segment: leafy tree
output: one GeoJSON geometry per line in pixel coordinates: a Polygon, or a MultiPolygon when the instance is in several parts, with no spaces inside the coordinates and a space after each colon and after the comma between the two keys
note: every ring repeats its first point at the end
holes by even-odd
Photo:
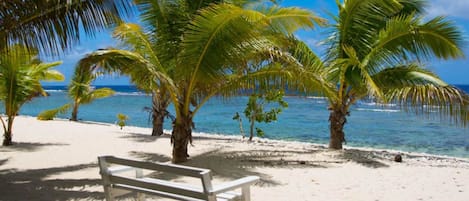
{"type": "Polygon", "coordinates": [[[126,124],[126,121],[129,119],[127,115],[120,113],[118,113],[117,116],[117,125],[120,127],[121,131],[126,124]]]}
{"type": "Polygon", "coordinates": [[[13,122],[21,107],[27,102],[39,94],[44,95],[46,94],[41,85],[41,81],[60,81],[64,80],[63,75],[57,71],[50,69],[62,63],[61,62],[43,63],[37,57],[37,51],[29,51],[25,46],[15,45],[17,46],[12,46],[8,52],[0,55],[0,100],[4,102],[6,121],[1,117],[0,118],[4,131],[4,136],[3,145],[7,146],[12,144],[12,134],[13,122]]]}
{"type": "Polygon", "coordinates": [[[245,138],[245,134],[242,124],[242,119],[238,112],[236,112],[232,119],[238,121],[239,126],[241,135],[242,135],[243,139],[245,138]]]}
{"type": "Polygon", "coordinates": [[[327,78],[329,83],[323,83],[331,93],[325,94],[329,100],[330,120],[330,138],[329,149],[341,149],[345,139],[344,126],[347,121],[346,117],[350,114],[350,107],[359,100],[368,98],[385,103],[395,103],[408,111],[412,111],[429,117],[435,115],[466,125],[468,119],[467,108],[468,96],[458,89],[444,82],[435,74],[425,68],[425,61],[431,61],[434,57],[444,59],[464,57],[461,48],[463,41],[463,35],[456,25],[442,17],[426,18],[422,15],[426,1],[418,0],[347,0],[342,3],[338,2],[339,14],[334,18],[336,22],[330,26],[331,34],[326,42],[326,57],[322,60],[303,43],[297,41],[297,48],[292,49],[292,53],[303,66],[303,74],[297,74],[297,80],[304,80],[304,86],[308,85],[309,75],[314,74],[327,78]],[[438,113],[430,113],[434,108],[438,108],[438,113]],[[437,107],[426,107],[429,105],[437,107]]]}
{"type": "MultiPolygon", "coordinates": [[[[256,131],[257,136],[264,137],[264,131],[259,128],[255,128],[255,122],[260,122],[269,123],[278,119],[278,114],[282,113],[282,108],[288,108],[288,103],[283,100],[284,92],[280,91],[270,90],[265,93],[255,93],[250,96],[246,107],[244,111],[245,116],[247,117],[250,123],[250,134],[249,141],[253,141],[252,140],[254,133],[254,127],[256,131]],[[265,111],[265,106],[270,106],[270,110],[265,111]]],[[[239,114],[238,117],[239,120],[239,114]]]]}
{"type": "Polygon", "coordinates": [[[78,110],[80,105],[85,104],[89,104],[95,100],[108,97],[114,95],[115,91],[109,88],[104,88],[92,89],[91,84],[95,79],[97,73],[91,72],[89,67],[82,67],[78,66],[75,70],[74,75],[69,86],[68,93],[69,97],[73,100],[73,104],[71,118],[70,120],[74,121],[78,121],[78,110]]]}

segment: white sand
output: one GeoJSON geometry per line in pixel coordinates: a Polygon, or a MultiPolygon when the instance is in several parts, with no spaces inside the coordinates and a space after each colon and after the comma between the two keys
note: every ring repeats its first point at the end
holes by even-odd
{"type": "MultiPolygon", "coordinates": [[[[262,181],[252,187],[251,196],[254,201],[269,200],[290,201],[313,200],[354,200],[363,201],[404,200],[409,201],[416,200],[469,201],[469,160],[464,159],[405,153],[403,157],[403,163],[396,163],[391,160],[395,153],[391,151],[349,149],[345,151],[329,151],[320,145],[301,143],[264,140],[248,143],[237,137],[231,137],[195,134],[194,146],[190,148],[191,159],[186,165],[212,169],[217,183],[249,175],[259,175],[262,181]]],[[[0,147],[0,200],[103,200],[103,195],[97,165],[97,155],[112,155],[148,161],[166,161],[170,160],[171,146],[167,135],[159,138],[148,136],[151,130],[145,128],[125,127],[122,131],[115,125],[92,123],[77,123],[64,120],[46,121],[38,121],[31,117],[19,117],[15,120],[13,141],[18,143],[10,147],[0,147]]]]}

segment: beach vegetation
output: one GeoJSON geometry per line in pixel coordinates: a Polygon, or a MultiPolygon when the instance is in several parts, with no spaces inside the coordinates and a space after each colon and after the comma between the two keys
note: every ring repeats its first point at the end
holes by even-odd
{"type": "MultiPolygon", "coordinates": [[[[243,7],[252,1],[237,1],[233,4],[223,3],[216,1],[202,1],[196,4],[192,1],[177,1],[173,2],[145,1],[136,1],[142,15],[142,20],[147,32],[135,24],[125,24],[118,27],[114,35],[120,40],[129,43],[124,47],[131,51],[114,49],[98,50],[88,55],[79,62],[84,65],[97,64],[106,69],[116,69],[125,74],[130,75],[132,82],[145,84],[147,89],[160,96],[157,100],[170,100],[174,107],[176,116],[173,126],[171,141],[173,145],[173,162],[185,162],[189,156],[187,149],[192,140],[193,117],[212,96],[219,95],[226,97],[237,95],[237,90],[250,88],[271,83],[271,76],[278,75],[289,76],[288,72],[282,70],[282,64],[274,61],[288,56],[281,53],[277,47],[284,45],[285,38],[301,28],[313,28],[315,24],[321,24],[325,21],[307,10],[298,8],[283,8],[276,6],[251,9],[243,7]],[[249,65],[255,63],[264,65],[249,65]]],[[[280,78],[275,81],[281,82],[280,78]]]]}
{"type": "Polygon", "coordinates": [[[282,109],[288,108],[288,103],[283,100],[284,92],[280,90],[270,90],[263,93],[254,93],[250,95],[244,113],[250,124],[250,130],[249,141],[252,141],[254,134],[254,128],[256,131],[256,135],[260,137],[264,137],[265,133],[261,128],[255,127],[255,122],[262,123],[269,123],[277,120],[279,115],[282,111],[282,109]],[[266,111],[266,107],[270,108],[266,111]]]}
{"type": "Polygon", "coordinates": [[[20,0],[8,0],[3,2],[0,8],[0,50],[4,51],[14,44],[23,44],[24,46],[33,50],[40,50],[42,53],[58,55],[62,50],[70,48],[73,45],[82,37],[84,33],[89,36],[94,36],[97,31],[102,31],[111,26],[118,24],[122,18],[132,15],[132,2],[127,0],[71,0],[67,1],[59,0],[30,0],[26,1],[20,0]]]}
{"type": "Polygon", "coordinates": [[[8,52],[0,53],[0,99],[4,104],[4,113],[7,117],[0,117],[0,119],[4,132],[3,146],[12,145],[13,127],[14,120],[22,106],[27,102],[38,95],[46,96],[46,93],[42,87],[41,81],[63,81],[64,77],[60,72],[50,69],[62,63],[58,62],[45,63],[38,59],[38,52],[21,45],[15,45],[10,47],[8,52]]]}
{"type": "Polygon", "coordinates": [[[114,95],[115,91],[110,88],[105,87],[96,89],[91,86],[92,83],[99,74],[94,72],[92,68],[80,66],[76,66],[73,77],[69,86],[68,87],[68,96],[73,100],[72,107],[72,111],[70,121],[78,121],[78,112],[79,106],[85,104],[89,104],[98,99],[105,98],[114,95]]]}
{"type": "Polygon", "coordinates": [[[52,120],[57,117],[56,116],[60,114],[64,114],[68,113],[71,107],[71,104],[65,104],[61,106],[60,107],[48,110],[45,110],[41,112],[37,115],[37,119],[40,120],[45,120],[43,121],[52,120]]]}
{"type": "MultiPolygon", "coordinates": [[[[395,1],[381,0],[347,0],[342,2],[337,1],[338,13],[334,18],[335,22],[330,25],[327,39],[324,43],[326,55],[322,58],[318,56],[306,45],[298,40],[297,47],[291,52],[303,66],[305,72],[309,72],[327,77],[329,83],[336,86],[333,92],[325,94],[329,101],[329,108],[330,136],[329,149],[341,149],[346,141],[344,127],[350,114],[350,107],[358,101],[363,99],[374,100],[380,103],[389,103],[396,104],[408,112],[414,112],[425,117],[438,117],[449,120],[460,125],[467,125],[468,116],[467,109],[469,99],[465,93],[453,86],[449,85],[428,69],[427,65],[436,59],[454,59],[463,57],[462,45],[464,37],[459,27],[445,17],[427,17],[423,15],[425,6],[429,2],[420,0],[399,0],[395,1]]],[[[297,79],[304,79],[300,74],[297,79]]]]}
{"type": "Polygon", "coordinates": [[[129,118],[127,115],[120,113],[118,113],[116,117],[117,117],[117,121],[116,124],[120,127],[121,131],[125,125],[126,127],[126,123],[129,118]]]}
{"type": "Polygon", "coordinates": [[[200,10],[191,21],[185,31],[175,70],[176,72],[173,78],[176,88],[169,88],[176,113],[176,119],[173,125],[171,140],[173,147],[172,160],[176,163],[186,161],[189,156],[188,151],[188,146],[192,141],[193,118],[206,102],[215,95],[220,94],[226,97],[236,95],[239,88],[255,88],[256,84],[255,80],[268,82],[268,75],[281,74],[280,65],[274,65],[270,59],[280,55],[275,55],[276,38],[281,38],[279,33],[290,34],[301,28],[311,28],[315,22],[323,22],[309,11],[296,8],[285,8],[275,7],[264,9],[252,10],[229,4],[216,4],[200,10]],[[250,60],[255,61],[266,61],[265,68],[249,71],[242,67],[250,60]]]}
{"type": "Polygon", "coordinates": [[[242,136],[244,140],[245,137],[245,132],[243,128],[242,118],[239,113],[240,112],[236,112],[234,116],[233,115],[232,119],[238,122],[239,130],[240,128],[240,133],[242,136]]]}
{"type": "Polygon", "coordinates": [[[152,136],[159,136],[163,134],[164,118],[168,116],[167,109],[171,101],[168,92],[163,86],[172,84],[167,77],[165,68],[161,64],[158,55],[158,47],[155,43],[156,39],[150,34],[146,33],[140,25],[129,23],[119,25],[113,32],[113,36],[121,42],[121,46],[126,47],[122,49],[109,48],[107,49],[101,49],[88,54],[77,63],[78,68],[86,68],[95,70],[96,72],[107,73],[118,73],[128,75],[132,83],[141,90],[152,95],[152,107],[151,111],[153,127],[152,136]]]}

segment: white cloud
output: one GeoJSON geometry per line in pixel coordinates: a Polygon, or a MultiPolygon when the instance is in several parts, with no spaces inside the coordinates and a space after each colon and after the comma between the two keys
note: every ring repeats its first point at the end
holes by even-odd
{"type": "Polygon", "coordinates": [[[93,50],[85,48],[81,46],[77,46],[73,48],[73,49],[66,53],[65,58],[67,60],[71,60],[80,59],[87,54],[93,51],[93,50]]]}
{"type": "Polygon", "coordinates": [[[429,6],[427,9],[428,14],[431,16],[440,16],[438,15],[448,16],[469,20],[469,0],[432,0],[430,1],[429,2],[429,6]]]}

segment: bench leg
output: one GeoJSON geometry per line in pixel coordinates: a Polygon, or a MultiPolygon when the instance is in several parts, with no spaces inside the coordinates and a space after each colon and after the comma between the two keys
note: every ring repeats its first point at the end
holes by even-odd
{"type": "Polygon", "coordinates": [[[242,189],[242,195],[241,199],[244,201],[250,201],[250,186],[243,186],[242,189]]]}
{"type": "Polygon", "coordinates": [[[108,185],[104,185],[104,192],[106,201],[113,201],[115,200],[112,192],[112,188],[108,185]]]}
{"type": "MultiPolygon", "coordinates": [[[[143,170],[139,168],[137,168],[136,171],[136,178],[141,178],[145,175],[143,175],[143,170]]],[[[137,201],[144,201],[145,199],[145,194],[138,192],[137,193],[137,201]]]]}
{"type": "Polygon", "coordinates": [[[210,201],[216,201],[217,200],[216,195],[210,195],[212,196],[208,196],[207,200],[210,201]]]}

